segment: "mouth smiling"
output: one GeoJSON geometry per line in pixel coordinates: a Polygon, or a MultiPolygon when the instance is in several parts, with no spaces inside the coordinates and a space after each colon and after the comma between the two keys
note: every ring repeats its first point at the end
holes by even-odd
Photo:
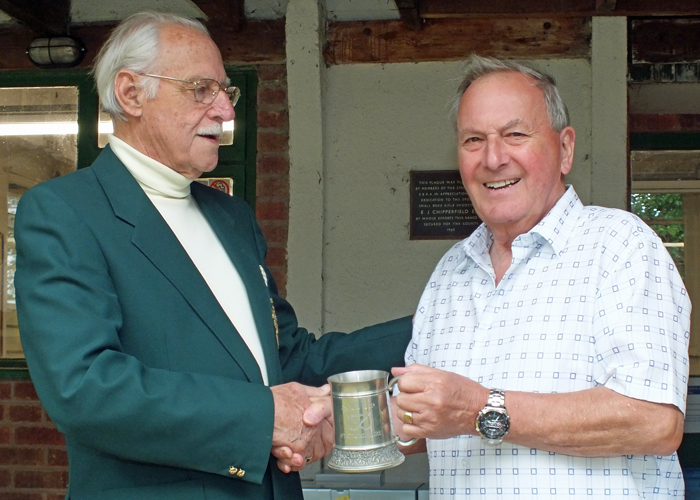
{"type": "Polygon", "coordinates": [[[505,188],[513,185],[519,182],[521,180],[518,178],[514,179],[510,179],[501,181],[494,182],[484,183],[484,186],[492,190],[497,190],[505,188]]]}

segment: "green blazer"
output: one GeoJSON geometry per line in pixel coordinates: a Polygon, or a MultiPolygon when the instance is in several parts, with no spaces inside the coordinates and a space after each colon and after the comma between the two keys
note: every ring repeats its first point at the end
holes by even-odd
{"type": "MultiPolygon", "coordinates": [[[[270,454],[274,415],[273,397],[264,384],[256,361],[167,224],[123,165],[107,147],[92,167],[35,186],[21,198],[16,215],[15,234],[18,255],[15,281],[20,334],[31,376],[44,407],[66,439],[69,462],[69,500],[148,500],[302,499],[298,474],[282,474],[270,454]]],[[[291,305],[279,297],[275,281],[265,266],[266,242],[246,202],[193,182],[191,192],[246,285],[265,356],[270,386],[293,380],[320,386],[330,374],[355,369],[385,369],[403,364],[403,354],[412,332],[409,317],[346,334],[332,332],[318,339],[299,327],[291,305]]]]}

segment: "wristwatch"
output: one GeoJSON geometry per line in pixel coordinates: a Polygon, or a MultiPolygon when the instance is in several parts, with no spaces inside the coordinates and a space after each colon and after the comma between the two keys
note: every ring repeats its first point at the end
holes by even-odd
{"type": "Polygon", "coordinates": [[[508,433],[510,422],[508,414],[504,405],[505,401],[505,392],[500,389],[491,389],[486,405],[478,414],[476,418],[476,430],[483,439],[487,440],[488,444],[496,444],[501,443],[503,439],[508,433]]]}

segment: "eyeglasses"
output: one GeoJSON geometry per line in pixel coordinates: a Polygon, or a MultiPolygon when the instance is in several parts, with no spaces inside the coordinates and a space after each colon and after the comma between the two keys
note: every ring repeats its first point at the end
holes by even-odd
{"type": "Polygon", "coordinates": [[[218,81],[211,79],[202,79],[198,81],[191,81],[158,75],[148,74],[143,74],[140,76],[145,76],[155,78],[192,84],[195,98],[199,102],[206,104],[212,103],[216,98],[220,90],[223,90],[227,95],[234,107],[241,96],[241,92],[239,88],[235,86],[231,86],[223,87],[218,81]]]}

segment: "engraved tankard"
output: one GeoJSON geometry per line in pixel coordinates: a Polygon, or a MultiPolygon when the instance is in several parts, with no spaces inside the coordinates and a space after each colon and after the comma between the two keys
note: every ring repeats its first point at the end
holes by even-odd
{"type": "Polygon", "coordinates": [[[406,442],[401,441],[394,433],[390,414],[389,391],[396,383],[400,377],[395,377],[387,384],[389,372],[378,370],[360,370],[337,374],[328,378],[331,388],[335,429],[335,445],[327,464],[329,468],[344,472],[355,473],[382,470],[396,466],[404,462],[405,458],[398,448],[397,443],[407,447],[416,442],[415,438],[406,442]]]}

